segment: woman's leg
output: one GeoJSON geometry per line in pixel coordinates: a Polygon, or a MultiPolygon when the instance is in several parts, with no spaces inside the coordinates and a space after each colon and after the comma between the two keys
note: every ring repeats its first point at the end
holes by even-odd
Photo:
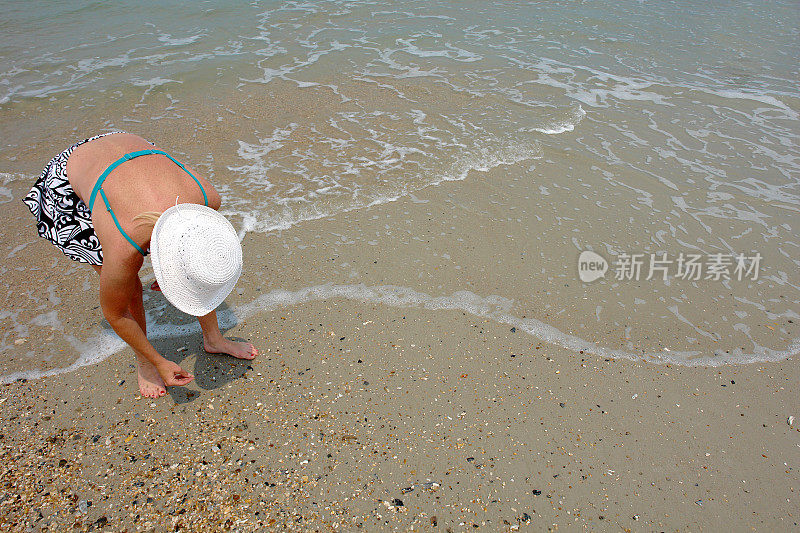
{"type": "Polygon", "coordinates": [[[238,342],[229,340],[224,338],[219,328],[216,312],[214,311],[204,316],[197,318],[203,333],[203,346],[206,352],[211,353],[224,353],[240,359],[253,359],[258,353],[255,347],[249,342],[238,342]]]}

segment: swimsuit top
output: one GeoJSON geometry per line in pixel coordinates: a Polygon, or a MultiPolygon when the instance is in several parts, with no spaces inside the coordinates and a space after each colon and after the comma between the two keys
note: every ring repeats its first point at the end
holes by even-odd
{"type": "Polygon", "coordinates": [[[146,256],[147,254],[122,228],[112,209],[102,188],[103,183],[108,176],[116,167],[125,162],[140,156],[154,154],[159,154],[164,155],[170,159],[194,179],[203,194],[206,208],[208,205],[208,197],[199,180],[180,163],[164,151],[150,149],[126,153],[122,157],[110,165],[99,177],[92,191],[88,206],[90,211],[92,210],[96,197],[99,192],[116,226],[122,235],[141,255],[146,256]]]}

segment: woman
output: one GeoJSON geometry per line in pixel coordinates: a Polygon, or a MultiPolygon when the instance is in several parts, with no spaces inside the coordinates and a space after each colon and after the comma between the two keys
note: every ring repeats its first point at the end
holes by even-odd
{"type": "MultiPolygon", "coordinates": [[[[153,398],[164,396],[167,386],[186,385],[194,379],[193,375],[160,355],[147,339],[141,284],[138,274],[151,243],[155,225],[166,229],[159,234],[170,236],[161,239],[158,266],[154,246],[153,263],[156,278],[168,299],[174,303],[180,299],[187,276],[183,275],[160,279],[161,272],[172,272],[186,261],[195,245],[178,251],[173,244],[198,224],[189,223],[195,213],[207,220],[202,238],[209,242],[218,241],[217,236],[230,238],[232,227],[216,210],[221,206],[220,195],[209,182],[139,136],[122,132],[110,132],[78,142],[51,160],[24,201],[37,219],[38,232],[58,247],[71,259],[90,264],[100,274],[100,303],[103,314],[113,329],[136,353],[139,388],[143,396],[153,398]]],[[[218,277],[218,264],[201,276],[217,288],[213,298],[204,292],[193,299],[212,306],[196,305],[187,311],[196,310],[203,335],[203,348],[210,353],[225,353],[241,359],[253,359],[258,353],[252,344],[225,339],[220,332],[214,308],[227,296],[241,271],[241,251],[238,247],[238,272],[227,268],[224,280],[208,279],[218,277]]]]}

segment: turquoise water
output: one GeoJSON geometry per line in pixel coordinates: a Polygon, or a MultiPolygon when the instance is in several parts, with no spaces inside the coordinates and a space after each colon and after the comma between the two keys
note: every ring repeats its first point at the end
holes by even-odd
{"type": "Polygon", "coordinates": [[[797,97],[798,9],[794,2],[520,2],[258,2],[247,5],[237,2],[198,2],[190,6],[157,2],[3,2],[0,39],[1,102],[32,96],[43,96],[84,89],[101,90],[163,78],[185,83],[192,77],[221,77],[232,86],[268,76],[289,76],[298,81],[315,82],[319,74],[337,72],[357,74],[373,68],[384,73],[441,71],[442,78],[454,71],[518,75],[523,61],[584,68],[600,78],[628,77],[643,82],[797,97]]]}
{"type": "MultiPolygon", "coordinates": [[[[795,2],[363,2],[319,2],[191,3],[2,2],[0,21],[0,116],[4,124],[0,160],[5,181],[0,201],[14,199],[8,183],[22,177],[15,150],[48,142],[63,115],[65,141],[81,135],[80,121],[143,133],[152,128],[178,128],[176,140],[221,138],[221,143],[184,151],[202,166],[226,194],[226,211],[246,233],[266,234],[351,211],[372,208],[456,181],[485,180],[492,188],[497,209],[476,209],[480,220],[526,244],[534,243],[545,261],[535,283],[551,287],[553,312],[563,312],[585,296],[573,263],[581,250],[594,249],[610,260],[623,252],[763,255],[760,280],[712,284],[672,281],[634,286],[605,279],[590,303],[577,303],[574,336],[602,341],[605,318],[631,342],[612,348],[632,357],[660,350],[664,342],[645,342],[643,332],[664,326],[680,329],[667,360],[712,363],[780,359],[798,351],[798,310],[800,135],[800,13],[795,2]]],[[[35,313],[9,310],[3,344],[6,350],[35,313]]],[[[472,286],[478,295],[514,299],[515,306],[538,305],[533,296],[472,286]]],[[[390,280],[434,296],[437,285],[414,287],[411,279],[390,280]]],[[[558,324],[545,322],[530,329],[535,336],[558,324]]],[[[514,286],[514,271],[507,269],[504,286],[514,286]]],[[[479,258],[466,267],[488,268],[479,258]]]]}

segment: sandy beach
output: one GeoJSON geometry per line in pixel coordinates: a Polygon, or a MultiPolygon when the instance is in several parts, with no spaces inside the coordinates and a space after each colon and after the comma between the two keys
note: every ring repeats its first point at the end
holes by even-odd
{"type": "Polygon", "coordinates": [[[197,339],[177,339],[168,350],[197,373],[196,383],[159,401],[138,399],[130,353],[119,354],[88,370],[42,380],[15,383],[2,387],[3,530],[126,530],[249,531],[284,529],[307,531],[586,529],[645,531],[791,530],[797,527],[799,427],[788,425],[786,405],[796,405],[798,376],[795,362],[714,369],[688,369],[585,357],[533,343],[503,327],[454,312],[439,315],[331,300],[266,314],[241,324],[228,333],[256,341],[264,351],[252,364],[196,352],[197,339]]]}
{"type": "MultiPolygon", "coordinates": [[[[4,495],[0,507],[4,529],[121,531],[152,530],[267,530],[330,531],[429,530],[433,531],[583,529],[646,531],[791,530],[798,525],[800,426],[788,424],[788,416],[797,416],[798,370],[796,361],[708,368],[675,366],[602,358],[544,343],[507,325],[458,309],[430,310],[431,303],[405,307],[336,295],[329,283],[300,303],[270,306],[237,322],[226,334],[255,342],[262,354],[251,362],[202,353],[199,333],[154,341],[161,352],[197,374],[195,382],[159,400],[140,399],[129,348],[93,366],[57,376],[6,384],[0,397],[4,495]]],[[[373,247],[347,246],[348,235],[369,230],[371,211],[332,218],[326,232],[317,227],[276,235],[265,249],[246,237],[244,247],[250,271],[228,302],[254,301],[263,290],[269,301],[281,302],[268,285],[285,286],[309,276],[301,269],[326,269],[325,260],[359,269],[366,287],[402,267],[403,258],[376,254],[373,247]],[[318,245],[303,249],[303,261],[297,260],[295,238],[318,245]]],[[[380,208],[383,219],[426,207],[424,196],[380,208]]]]}

